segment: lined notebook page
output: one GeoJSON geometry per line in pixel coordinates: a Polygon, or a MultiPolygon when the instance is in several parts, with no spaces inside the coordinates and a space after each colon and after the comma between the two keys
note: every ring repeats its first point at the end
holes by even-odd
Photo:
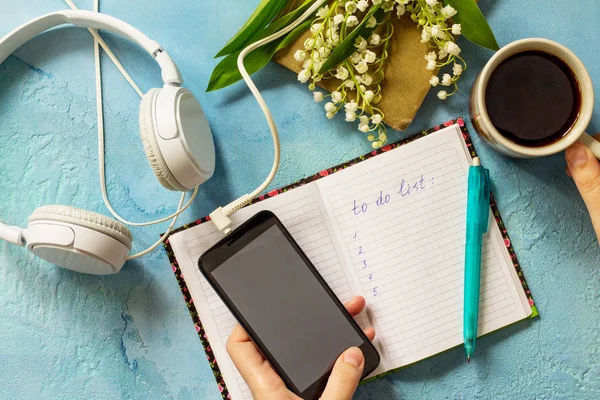
{"type": "MultiPolygon", "coordinates": [[[[468,168],[470,161],[460,130],[453,126],[360,163],[317,182],[337,236],[342,243],[344,257],[354,273],[354,278],[365,294],[377,334],[384,344],[388,369],[412,363],[462,343],[465,222],[468,168]]],[[[484,237],[479,334],[484,334],[524,318],[531,313],[494,218],[490,216],[489,234],[484,237]]]]}
{"type": "MultiPolygon", "coordinates": [[[[340,300],[344,301],[353,296],[356,292],[341,265],[337,247],[332,241],[330,227],[324,216],[324,210],[316,185],[312,183],[243,209],[232,215],[235,228],[259,211],[266,209],[273,211],[286,227],[340,300]]],[[[233,399],[252,399],[250,391],[229,357],[225,347],[226,342],[236,322],[233,316],[198,270],[197,262],[201,254],[220,239],[222,235],[217,231],[212,223],[206,223],[172,235],[170,242],[179,264],[225,381],[233,399]]],[[[358,316],[357,321],[361,326],[366,327],[362,316],[358,316]]]]}

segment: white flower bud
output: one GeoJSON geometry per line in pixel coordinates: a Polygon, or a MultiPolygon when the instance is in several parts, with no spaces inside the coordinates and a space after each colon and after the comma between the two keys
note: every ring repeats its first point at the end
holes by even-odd
{"type": "Polygon", "coordinates": [[[330,49],[326,47],[321,47],[319,50],[320,58],[324,60],[325,59],[330,55],[330,49]]]}
{"type": "Polygon", "coordinates": [[[373,51],[367,50],[366,51],[364,56],[364,60],[368,63],[372,63],[376,61],[376,55],[373,51]]]}
{"type": "Polygon", "coordinates": [[[384,4],[383,2],[382,8],[384,12],[389,12],[394,8],[394,4],[392,0],[386,0],[384,4]]]}
{"type": "Polygon", "coordinates": [[[440,82],[438,77],[434,75],[430,78],[429,83],[434,87],[438,85],[439,83],[440,82]]]}
{"type": "Polygon", "coordinates": [[[304,69],[300,71],[300,72],[298,75],[298,80],[302,83],[303,83],[307,82],[311,75],[310,71],[304,69]]]}
{"type": "Polygon", "coordinates": [[[382,116],[379,114],[375,114],[371,117],[371,121],[376,125],[380,124],[382,121],[382,116]]]}
{"type": "Polygon", "coordinates": [[[334,103],[330,102],[329,102],[325,104],[324,108],[326,112],[330,112],[332,113],[336,112],[337,108],[334,103]]]}
{"type": "Polygon", "coordinates": [[[441,9],[441,14],[446,18],[444,19],[448,19],[452,17],[457,14],[457,12],[451,5],[447,5],[441,9]]]}
{"type": "Polygon", "coordinates": [[[359,0],[357,4],[356,5],[359,11],[364,12],[368,6],[369,5],[367,0],[359,0]]]}
{"type": "Polygon", "coordinates": [[[345,81],[344,80],[344,85],[351,90],[354,90],[355,86],[355,84],[353,80],[349,79],[345,81]]]}
{"type": "Polygon", "coordinates": [[[369,90],[365,92],[364,93],[363,97],[366,102],[369,103],[373,100],[374,96],[374,92],[370,90],[369,90]]]}
{"type": "Polygon", "coordinates": [[[317,15],[320,18],[324,18],[327,16],[329,9],[329,7],[325,6],[323,7],[322,7],[318,10],[317,15]]]}
{"type": "Polygon", "coordinates": [[[441,100],[445,100],[447,97],[447,92],[443,90],[438,92],[437,97],[441,100]]]}
{"type": "Polygon", "coordinates": [[[341,24],[344,20],[344,15],[342,14],[336,14],[333,19],[334,24],[337,25],[341,24]]]}
{"type": "Polygon", "coordinates": [[[462,31],[462,29],[461,24],[453,24],[452,27],[452,34],[457,35],[461,35],[462,31]]]}
{"type": "Polygon", "coordinates": [[[314,93],[313,91],[313,96],[314,102],[322,102],[323,100],[323,94],[324,93],[315,91],[314,93]]]}
{"type": "Polygon", "coordinates": [[[354,14],[356,12],[357,8],[356,3],[355,3],[352,1],[347,1],[345,4],[345,8],[346,12],[350,14],[354,14]]]}
{"type": "Polygon", "coordinates": [[[362,74],[368,71],[368,66],[366,62],[365,60],[361,61],[357,64],[355,65],[355,69],[356,69],[358,73],[362,74]]]}
{"type": "Polygon", "coordinates": [[[356,64],[361,61],[362,57],[361,53],[357,52],[354,52],[350,58],[350,61],[354,64],[356,64]]]}
{"type": "Polygon", "coordinates": [[[355,41],[354,46],[358,48],[360,50],[364,50],[366,49],[368,44],[366,40],[361,36],[359,36],[355,41]]]}
{"type": "Polygon", "coordinates": [[[380,148],[380,142],[378,141],[374,141],[371,143],[372,147],[372,148],[377,149],[379,146],[380,148]]]}
{"type": "Polygon", "coordinates": [[[438,1],[436,0],[426,0],[426,3],[430,6],[432,7],[438,4],[438,1]]]}
{"type": "Polygon", "coordinates": [[[315,23],[310,27],[310,31],[313,35],[315,34],[321,30],[322,24],[320,23],[315,23]]]}
{"type": "Polygon", "coordinates": [[[378,5],[382,3],[382,0],[372,0],[373,5],[378,5]]]}
{"type": "Polygon", "coordinates": [[[432,60],[429,60],[427,63],[426,69],[431,71],[435,70],[436,66],[436,62],[432,60]]]}
{"type": "MultiPolygon", "coordinates": [[[[361,84],[359,87],[360,91],[364,93],[366,91],[366,87],[365,86],[361,84]]],[[[360,77],[361,76],[355,76],[355,80],[359,81],[360,77]]]]}
{"type": "Polygon", "coordinates": [[[347,18],[346,23],[347,27],[353,27],[357,25],[358,25],[358,18],[354,15],[352,15],[347,18]]]}
{"type": "Polygon", "coordinates": [[[463,70],[463,69],[462,65],[458,64],[455,63],[453,67],[453,72],[454,76],[460,76],[462,74],[463,70]]]}
{"type": "Polygon", "coordinates": [[[367,140],[371,141],[375,140],[374,134],[373,136],[372,134],[367,136],[367,140]]]}
{"type": "Polygon", "coordinates": [[[297,50],[294,54],[294,59],[299,62],[301,62],[305,60],[306,56],[306,52],[302,50],[297,50]]]}
{"type": "Polygon", "coordinates": [[[441,82],[443,86],[450,86],[452,83],[452,78],[449,73],[448,75],[447,73],[445,74],[444,74],[442,78],[442,82],[441,82]]]}
{"type": "Polygon", "coordinates": [[[379,34],[373,33],[369,41],[370,44],[375,46],[380,44],[379,43],[381,42],[381,38],[379,34]]]}
{"type": "Polygon", "coordinates": [[[377,21],[375,17],[373,16],[371,16],[368,20],[365,26],[368,28],[372,28],[376,26],[377,25],[377,21]]]}
{"type": "Polygon", "coordinates": [[[461,50],[457,44],[451,41],[445,42],[443,50],[447,53],[452,55],[457,56],[460,54],[461,50]]]}
{"type": "Polygon", "coordinates": [[[308,38],[304,43],[305,50],[310,50],[314,47],[315,43],[315,40],[312,38],[308,38]]]}
{"type": "Polygon", "coordinates": [[[421,42],[424,43],[428,42],[431,38],[432,37],[430,32],[429,32],[424,28],[423,28],[421,36],[421,42]]]}
{"type": "Polygon", "coordinates": [[[329,119],[331,119],[336,115],[332,112],[326,112],[326,117],[329,119]]]}
{"type": "Polygon", "coordinates": [[[443,49],[441,49],[438,53],[438,57],[440,60],[445,58],[447,56],[447,52],[443,49]]]}
{"type": "Polygon", "coordinates": [[[364,85],[368,86],[372,84],[373,78],[371,76],[367,74],[363,74],[361,78],[362,81],[364,85]]]}
{"type": "Polygon", "coordinates": [[[341,66],[337,69],[335,77],[338,79],[343,80],[345,80],[348,76],[349,74],[347,69],[342,66],[341,66]]]}
{"type": "Polygon", "coordinates": [[[370,132],[369,131],[369,126],[364,124],[359,124],[358,126],[358,130],[364,133],[370,132]]]}
{"type": "Polygon", "coordinates": [[[316,37],[318,38],[316,39],[314,44],[316,48],[319,48],[323,46],[323,39],[319,36],[320,37],[316,37]]]}
{"type": "Polygon", "coordinates": [[[342,98],[342,94],[340,92],[336,91],[335,91],[331,93],[331,97],[334,103],[338,103],[341,102],[342,98]]]}
{"type": "Polygon", "coordinates": [[[406,10],[405,5],[403,4],[397,4],[396,9],[397,16],[399,17],[399,18],[405,14],[406,10]]]}
{"type": "Polygon", "coordinates": [[[308,86],[309,90],[315,90],[316,86],[314,82],[311,82],[308,86]]]}
{"type": "Polygon", "coordinates": [[[441,39],[445,39],[446,38],[446,34],[445,33],[440,25],[435,25],[431,27],[431,35],[441,39]]]}
{"type": "Polygon", "coordinates": [[[350,102],[345,104],[344,107],[346,111],[356,112],[358,109],[358,104],[353,100],[350,102]]]}
{"type": "Polygon", "coordinates": [[[431,52],[430,52],[423,58],[428,61],[433,60],[434,62],[437,58],[437,54],[433,51],[431,52]]]}
{"type": "Polygon", "coordinates": [[[354,111],[346,111],[345,118],[346,121],[348,122],[352,122],[356,120],[356,115],[354,111]]]}
{"type": "Polygon", "coordinates": [[[369,117],[365,115],[363,115],[359,117],[360,123],[360,125],[369,125],[369,117]]]}

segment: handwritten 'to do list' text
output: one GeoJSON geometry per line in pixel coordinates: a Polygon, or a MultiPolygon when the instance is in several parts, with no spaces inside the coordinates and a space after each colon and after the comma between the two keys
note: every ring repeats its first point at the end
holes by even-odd
{"type": "Polygon", "coordinates": [[[434,177],[429,178],[422,174],[416,181],[403,179],[400,183],[397,192],[388,193],[380,190],[379,196],[371,203],[353,200],[352,212],[356,216],[366,213],[371,209],[374,203],[375,208],[383,206],[390,203],[391,201],[404,198],[425,190],[434,184],[434,177]]]}

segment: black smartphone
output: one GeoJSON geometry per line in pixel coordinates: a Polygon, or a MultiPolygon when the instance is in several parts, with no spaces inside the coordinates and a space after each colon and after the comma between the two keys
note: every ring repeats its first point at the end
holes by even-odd
{"type": "Polygon", "coordinates": [[[314,399],[319,397],[324,389],[334,363],[341,353],[350,347],[355,346],[361,349],[365,358],[364,378],[379,366],[380,358],[378,352],[277,217],[271,211],[260,211],[204,253],[198,263],[201,272],[292,392],[304,399],[314,399]]]}

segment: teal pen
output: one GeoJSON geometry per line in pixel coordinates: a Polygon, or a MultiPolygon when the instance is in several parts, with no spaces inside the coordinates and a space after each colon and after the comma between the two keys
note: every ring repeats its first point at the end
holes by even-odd
{"type": "Polygon", "coordinates": [[[487,232],[489,216],[490,194],[490,182],[489,171],[481,166],[479,158],[475,157],[472,165],[469,169],[468,182],[467,216],[466,231],[465,258],[464,299],[464,314],[463,323],[464,345],[468,363],[474,351],[477,334],[481,268],[482,250],[482,235],[487,232]]]}

